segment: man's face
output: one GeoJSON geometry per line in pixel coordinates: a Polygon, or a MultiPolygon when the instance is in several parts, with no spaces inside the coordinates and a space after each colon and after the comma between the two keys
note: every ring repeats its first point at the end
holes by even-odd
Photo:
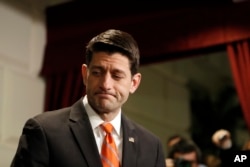
{"type": "Polygon", "coordinates": [[[130,93],[134,93],[140,83],[141,75],[138,73],[131,77],[130,64],[128,58],[119,53],[114,53],[110,54],[105,52],[97,52],[93,54],[93,57],[88,67],[84,64],[82,67],[82,73],[89,103],[97,113],[101,114],[106,113],[114,112],[118,112],[122,105],[126,102],[128,98],[130,93]]]}

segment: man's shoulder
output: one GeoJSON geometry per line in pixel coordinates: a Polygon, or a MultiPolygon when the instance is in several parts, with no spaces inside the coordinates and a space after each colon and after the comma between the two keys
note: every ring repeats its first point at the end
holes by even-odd
{"type": "Polygon", "coordinates": [[[26,125],[33,126],[52,126],[52,125],[55,126],[56,124],[60,126],[60,124],[68,120],[69,119],[69,115],[71,110],[71,107],[67,107],[67,108],[58,109],[58,110],[47,111],[39,114],[27,120],[26,125]]]}
{"type": "Polygon", "coordinates": [[[42,113],[35,116],[34,115],[34,119],[49,119],[54,117],[58,117],[66,115],[68,115],[71,109],[71,107],[66,107],[64,108],[58,109],[56,110],[46,111],[42,113]]]}
{"type": "Polygon", "coordinates": [[[126,116],[126,121],[129,127],[135,131],[137,135],[145,138],[149,138],[150,140],[150,138],[156,140],[154,139],[159,140],[158,136],[157,136],[151,131],[145,127],[141,124],[134,121],[127,117],[126,116]]]}
{"type": "Polygon", "coordinates": [[[63,117],[68,117],[71,111],[74,110],[78,110],[80,106],[81,108],[82,106],[82,99],[79,99],[79,100],[75,102],[72,106],[60,108],[59,109],[49,110],[34,116],[33,119],[43,120],[44,119],[52,119],[59,118],[59,119],[63,117]]]}

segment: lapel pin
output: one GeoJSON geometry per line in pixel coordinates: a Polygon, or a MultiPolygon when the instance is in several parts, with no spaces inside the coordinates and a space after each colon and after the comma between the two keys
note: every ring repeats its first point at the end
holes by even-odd
{"type": "Polygon", "coordinates": [[[133,142],[134,144],[134,140],[135,141],[133,137],[129,137],[129,142],[133,142]]]}

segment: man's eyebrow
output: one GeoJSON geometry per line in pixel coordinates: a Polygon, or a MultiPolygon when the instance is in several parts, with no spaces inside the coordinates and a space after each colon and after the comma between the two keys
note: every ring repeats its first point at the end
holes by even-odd
{"type": "Polygon", "coordinates": [[[92,65],[94,66],[90,66],[89,69],[103,69],[103,67],[98,65],[92,65]]]}
{"type": "Polygon", "coordinates": [[[115,69],[112,71],[116,72],[125,73],[123,70],[119,69],[115,69]]]}

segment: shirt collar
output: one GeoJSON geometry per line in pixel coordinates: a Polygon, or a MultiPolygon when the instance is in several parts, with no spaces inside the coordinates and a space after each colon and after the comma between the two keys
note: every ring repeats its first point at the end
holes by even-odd
{"type": "MultiPolygon", "coordinates": [[[[89,104],[88,102],[87,95],[85,95],[83,99],[83,104],[89,117],[90,122],[93,130],[97,128],[103,123],[105,122],[101,119],[101,118],[94,110],[89,104]]],[[[121,110],[120,110],[116,117],[111,121],[108,123],[111,123],[113,126],[116,133],[120,136],[121,132],[121,110]]]]}

